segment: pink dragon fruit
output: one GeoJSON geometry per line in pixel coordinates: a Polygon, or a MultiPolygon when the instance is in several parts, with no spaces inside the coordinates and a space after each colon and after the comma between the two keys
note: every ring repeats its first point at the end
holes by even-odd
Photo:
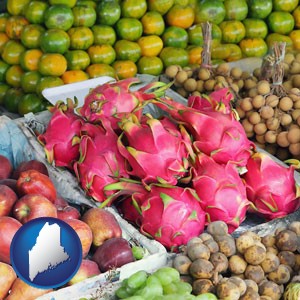
{"type": "MultiPolygon", "coordinates": [[[[82,128],[82,137],[79,145],[80,153],[80,157],[78,161],[74,163],[73,167],[76,175],[82,187],[86,192],[90,196],[96,201],[103,202],[109,199],[108,196],[113,193],[112,191],[107,193],[104,192],[104,187],[108,184],[115,182],[121,177],[129,177],[125,169],[125,159],[122,157],[117,148],[117,141],[118,137],[110,125],[110,121],[104,117],[102,120],[102,125],[97,124],[97,125],[89,123],[84,124],[82,128]]],[[[104,204],[107,205],[112,205],[109,201],[104,204]]]]}
{"type": "Polygon", "coordinates": [[[168,112],[171,117],[177,122],[184,125],[192,135],[194,140],[193,144],[196,150],[204,153],[212,157],[216,162],[225,164],[230,161],[241,167],[245,166],[255,146],[247,137],[244,129],[240,122],[235,117],[234,113],[225,113],[211,109],[198,110],[192,107],[188,107],[173,100],[165,97],[165,98],[156,99],[152,102],[168,112]]]}
{"type": "Polygon", "coordinates": [[[284,166],[275,161],[270,155],[262,152],[255,152],[250,158],[246,166],[248,171],[242,175],[245,183],[248,199],[253,203],[255,208],[251,210],[269,220],[282,217],[293,212],[300,207],[300,188],[295,181],[294,174],[295,170],[295,166],[292,165],[289,167],[284,166]]]}
{"type": "Polygon", "coordinates": [[[140,231],[144,234],[153,238],[161,243],[168,249],[175,251],[179,246],[184,245],[193,237],[197,236],[203,232],[205,223],[205,214],[199,204],[199,199],[196,193],[193,189],[176,186],[165,186],[153,185],[147,195],[139,194],[135,197],[142,196],[144,200],[140,207],[142,216],[140,231]]]}
{"type": "Polygon", "coordinates": [[[233,95],[228,88],[222,88],[217,90],[210,93],[209,96],[203,94],[202,96],[194,95],[189,96],[188,99],[188,106],[196,109],[200,111],[218,111],[222,112],[226,114],[229,114],[233,112],[233,107],[232,109],[231,103],[234,99],[233,95]]]}
{"type": "Polygon", "coordinates": [[[38,140],[44,147],[47,159],[50,164],[54,163],[56,167],[65,167],[72,169],[73,162],[79,158],[79,151],[80,131],[84,121],[81,117],[75,114],[74,110],[77,104],[76,98],[74,102],[70,99],[67,99],[67,105],[62,101],[58,101],[55,106],[50,108],[49,110],[52,114],[50,121],[45,132],[38,136],[38,140]]]}
{"type": "Polygon", "coordinates": [[[78,109],[78,113],[91,122],[96,122],[103,116],[107,117],[111,121],[113,130],[118,129],[118,123],[122,117],[126,116],[129,113],[135,113],[139,119],[142,115],[142,110],[147,100],[157,97],[164,94],[164,92],[168,86],[164,83],[160,82],[152,82],[135,91],[130,90],[131,86],[141,82],[137,77],[133,77],[113,82],[115,83],[110,82],[96,87],[91,90],[84,100],[84,105],[78,109]]]}
{"type": "Polygon", "coordinates": [[[125,157],[128,162],[127,172],[132,176],[137,177],[142,180],[143,183],[148,184],[153,182],[157,182],[173,184],[177,184],[178,180],[186,175],[189,167],[189,163],[188,159],[190,155],[191,141],[189,136],[182,126],[180,131],[171,121],[166,118],[161,120],[146,116],[143,118],[141,124],[133,114],[131,118],[123,120],[121,127],[123,131],[118,140],[118,148],[121,154],[125,157]]]}
{"type": "Polygon", "coordinates": [[[195,165],[193,168],[193,175],[192,184],[200,199],[200,204],[202,208],[206,213],[206,219],[207,223],[218,220],[224,221],[228,224],[229,232],[233,232],[245,219],[247,210],[250,204],[246,195],[246,189],[235,165],[229,162],[226,164],[218,164],[210,157],[204,154],[197,154],[195,165]]]}

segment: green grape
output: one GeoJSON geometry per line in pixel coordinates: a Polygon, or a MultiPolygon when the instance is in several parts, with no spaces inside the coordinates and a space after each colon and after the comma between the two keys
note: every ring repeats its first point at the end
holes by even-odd
{"type": "Polygon", "coordinates": [[[138,296],[134,295],[129,297],[124,299],[125,300],[144,300],[146,299],[142,296],[138,296]]]}
{"type": "Polygon", "coordinates": [[[177,283],[175,283],[171,282],[170,284],[166,285],[163,286],[163,294],[166,295],[173,294],[177,294],[177,283]]]}
{"type": "Polygon", "coordinates": [[[177,287],[177,293],[180,294],[191,294],[192,290],[192,285],[187,282],[180,281],[176,283],[177,287]]]}
{"type": "Polygon", "coordinates": [[[135,294],[143,297],[148,300],[156,299],[156,297],[163,294],[163,289],[161,284],[160,283],[150,282],[152,283],[148,282],[143,288],[138,290],[135,294]]]}
{"type": "Polygon", "coordinates": [[[137,246],[133,246],[132,248],[132,252],[135,259],[138,260],[142,259],[144,257],[145,253],[145,251],[143,247],[137,246]]]}
{"type": "Polygon", "coordinates": [[[187,298],[191,295],[186,295],[172,294],[168,294],[170,295],[165,295],[156,297],[155,300],[191,300],[189,299],[193,300],[195,298],[187,298]]]}
{"type": "Polygon", "coordinates": [[[120,286],[116,291],[115,293],[118,298],[120,299],[124,299],[130,296],[132,295],[127,293],[126,288],[125,286],[120,286]]]}
{"type": "Polygon", "coordinates": [[[146,281],[146,284],[151,284],[149,285],[153,284],[156,284],[161,285],[160,280],[157,278],[159,277],[157,277],[152,274],[150,275],[149,275],[146,281]]]}
{"type": "Polygon", "coordinates": [[[166,285],[170,284],[172,282],[176,282],[180,281],[180,274],[175,268],[169,267],[162,267],[154,272],[153,275],[157,276],[163,286],[166,285]]]}
{"type": "Polygon", "coordinates": [[[195,300],[218,300],[218,299],[214,294],[210,293],[203,293],[205,294],[200,294],[195,297],[195,300]]]}
{"type": "Polygon", "coordinates": [[[127,283],[128,287],[132,288],[133,289],[137,289],[141,287],[146,281],[148,277],[148,275],[146,271],[142,270],[140,270],[131,275],[128,279],[127,283]]]}

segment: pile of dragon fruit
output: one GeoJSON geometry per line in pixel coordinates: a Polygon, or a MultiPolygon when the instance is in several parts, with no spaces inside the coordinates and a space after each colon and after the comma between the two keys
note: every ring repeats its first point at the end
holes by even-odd
{"type": "Polygon", "coordinates": [[[124,218],[138,226],[142,233],[160,242],[169,250],[175,251],[180,246],[186,244],[189,239],[200,234],[208,223],[217,220],[224,220],[228,225],[231,233],[246,219],[246,213],[256,213],[268,220],[285,216],[298,209],[300,205],[300,188],[294,179],[295,165],[283,166],[264,153],[257,151],[254,143],[249,140],[232,106],[233,96],[227,88],[223,88],[206,95],[189,97],[185,106],[166,96],[167,84],[160,82],[150,83],[134,91],[130,88],[141,81],[137,78],[130,78],[114,82],[109,82],[91,89],[86,96],[82,107],[76,107],[77,103],[69,99],[57,102],[55,106],[49,109],[52,114],[46,131],[37,138],[43,144],[48,162],[58,167],[66,167],[75,174],[86,195],[94,199],[101,207],[115,205],[124,218]],[[154,105],[162,112],[159,117],[144,113],[144,107],[149,104],[154,105]]]}

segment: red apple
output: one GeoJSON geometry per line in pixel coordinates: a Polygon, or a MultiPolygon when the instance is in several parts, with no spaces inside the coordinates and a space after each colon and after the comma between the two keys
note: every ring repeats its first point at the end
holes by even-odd
{"type": "Polygon", "coordinates": [[[52,291],[52,289],[42,289],[34,287],[28,284],[19,278],[16,278],[11,288],[11,291],[7,298],[4,299],[7,300],[21,300],[19,299],[26,300],[33,300],[40,296],[44,295],[52,291]]]}
{"type": "Polygon", "coordinates": [[[14,204],[17,200],[18,198],[15,192],[9,187],[5,185],[1,185],[0,183],[0,216],[6,216],[10,215],[12,208],[14,204]]]}
{"type": "Polygon", "coordinates": [[[0,179],[5,179],[10,177],[12,173],[13,169],[12,163],[10,161],[6,156],[0,154],[0,179]]]}
{"type": "Polygon", "coordinates": [[[13,283],[17,277],[17,276],[12,266],[6,263],[0,262],[0,299],[4,299],[7,295],[13,283]]]}
{"type": "Polygon", "coordinates": [[[8,178],[4,179],[2,179],[0,180],[0,184],[2,184],[10,187],[16,194],[18,193],[17,190],[17,184],[16,186],[17,181],[16,179],[8,178]]]}
{"type": "Polygon", "coordinates": [[[49,177],[35,170],[29,170],[21,173],[20,174],[18,179],[17,180],[17,188],[19,196],[22,196],[28,194],[40,194],[44,196],[54,203],[55,199],[57,198],[57,194],[56,189],[53,182],[52,181],[49,177]]]}
{"type": "Polygon", "coordinates": [[[49,176],[48,170],[46,165],[42,162],[34,159],[33,160],[25,161],[21,162],[15,169],[13,172],[11,177],[15,179],[18,179],[21,172],[31,170],[36,170],[46,175],[47,176],[49,176]]]}
{"type": "Polygon", "coordinates": [[[111,269],[117,268],[122,266],[128,263],[135,261],[131,247],[128,241],[120,236],[116,238],[111,238],[105,241],[103,244],[98,247],[92,257],[92,260],[96,262],[100,268],[101,272],[105,272],[111,269]]]}
{"type": "Polygon", "coordinates": [[[58,195],[57,196],[54,202],[54,203],[57,208],[60,207],[64,207],[69,205],[69,203],[62,197],[58,195]]]}
{"type": "Polygon", "coordinates": [[[7,216],[2,216],[4,217],[0,217],[0,239],[1,243],[0,250],[0,261],[3,262],[10,264],[10,246],[13,238],[15,234],[22,225],[19,221],[14,218],[7,216]]]}
{"type": "Polygon", "coordinates": [[[33,219],[41,217],[52,217],[57,218],[57,211],[55,205],[44,196],[39,194],[27,194],[18,199],[15,204],[12,210],[12,213],[15,218],[23,224],[33,219]]]}
{"type": "Polygon", "coordinates": [[[84,222],[80,220],[76,219],[66,219],[68,220],[63,220],[68,224],[75,230],[78,235],[82,245],[82,257],[85,258],[88,254],[90,250],[92,243],[93,237],[91,228],[84,222]]]}
{"type": "Polygon", "coordinates": [[[81,216],[79,211],[75,207],[68,205],[69,206],[61,207],[57,207],[57,218],[62,219],[60,220],[75,219],[79,219],[80,217],[81,216]]]}
{"type": "Polygon", "coordinates": [[[81,220],[88,224],[92,231],[93,235],[93,245],[96,247],[100,246],[105,240],[115,237],[122,237],[122,230],[120,225],[114,215],[110,212],[104,209],[98,208],[89,208],[82,216],[81,220]]]}
{"type": "Polygon", "coordinates": [[[91,260],[87,259],[83,259],[79,268],[77,272],[74,276],[68,283],[68,285],[72,285],[91,277],[98,275],[101,273],[100,271],[97,263],[91,260]]]}

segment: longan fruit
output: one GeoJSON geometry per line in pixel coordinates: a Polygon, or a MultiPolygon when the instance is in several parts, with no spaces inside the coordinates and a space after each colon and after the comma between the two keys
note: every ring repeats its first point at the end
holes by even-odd
{"type": "Polygon", "coordinates": [[[245,89],[250,90],[252,88],[256,87],[256,82],[252,79],[254,78],[249,78],[245,80],[244,85],[245,89]]]}
{"type": "Polygon", "coordinates": [[[294,60],[291,64],[289,70],[290,74],[296,74],[300,73],[300,62],[296,60],[294,60]]]}
{"type": "Polygon", "coordinates": [[[256,67],[253,71],[253,75],[257,78],[259,78],[261,75],[261,69],[259,66],[257,69],[256,67]]]}
{"type": "Polygon", "coordinates": [[[283,126],[289,126],[292,122],[293,120],[291,115],[286,113],[282,115],[281,114],[280,120],[280,124],[283,126]]]}
{"type": "Polygon", "coordinates": [[[193,69],[189,66],[185,66],[183,69],[186,73],[187,71],[188,78],[192,77],[193,73],[193,69]]]}
{"type": "Polygon", "coordinates": [[[289,128],[287,136],[287,138],[291,144],[298,143],[300,142],[300,128],[296,125],[295,127],[289,128]]]}
{"type": "Polygon", "coordinates": [[[239,79],[242,75],[242,71],[243,72],[241,68],[237,67],[232,67],[234,68],[231,68],[230,72],[230,76],[235,79],[239,79]]]}
{"type": "Polygon", "coordinates": [[[291,115],[294,121],[298,120],[297,119],[300,115],[300,108],[298,109],[296,109],[292,110],[291,115]]]}
{"type": "Polygon", "coordinates": [[[186,89],[182,87],[178,87],[176,90],[176,92],[180,95],[185,98],[189,96],[188,90],[187,92],[186,89]]]}
{"type": "Polygon", "coordinates": [[[295,60],[295,55],[293,53],[289,52],[290,53],[286,53],[284,58],[284,62],[288,64],[290,64],[294,61],[292,60],[295,60]]]}
{"type": "Polygon", "coordinates": [[[265,142],[265,135],[264,134],[260,135],[257,135],[256,133],[255,137],[256,141],[261,144],[265,144],[266,140],[265,142]]]}
{"type": "Polygon", "coordinates": [[[298,100],[300,100],[300,89],[298,88],[293,88],[289,91],[288,95],[294,102],[298,100]]]}
{"type": "Polygon", "coordinates": [[[278,118],[273,117],[266,120],[266,125],[269,131],[270,130],[274,130],[274,131],[278,129],[280,127],[280,123],[278,119],[278,118]]]}
{"type": "Polygon", "coordinates": [[[268,130],[265,134],[265,140],[267,143],[272,144],[276,143],[277,138],[277,134],[276,131],[270,130],[268,130]]]}
{"type": "Polygon", "coordinates": [[[241,107],[236,107],[235,109],[238,114],[239,118],[242,119],[245,117],[245,111],[240,108],[241,107]]]}
{"type": "Polygon", "coordinates": [[[197,91],[193,91],[191,94],[191,95],[196,96],[201,96],[201,93],[200,92],[196,90],[197,91]]]}
{"type": "Polygon", "coordinates": [[[248,92],[248,96],[252,98],[253,98],[258,95],[256,87],[251,88],[248,92]]]}
{"type": "Polygon", "coordinates": [[[192,92],[196,90],[197,86],[197,83],[195,79],[193,78],[189,78],[185,81],[184,81],[183,85],[184,89],[188,92],[192,92]]]}
{"type": "Polygon", "coordinates": [[[207,91],[213,91],[214,89],[214,85],[215,87],[216,81],[213,79],[209,79],[205,81],[204,84],[204,89],[207,91]]]}
{"type": "Polygon", "coordinates": [[[188,73],[186,71],[182,70],[180,70],[176,75],[175,77],[175,81],[180,84],[184,84],[182,83],[185,82],[188,78],[188,73]]]}
{"type": "Polygon", "coordinates": [[[292,99],[290,97],[286,96],[284,97],[282,97],[279,101],[278,107],[283,111],[288,111],[293,108],[293,104],[294,104],[292,99]]]}
{"type": "Polygon", "coordinates": [[[298,116],[296,120],[296,122],[300,127],[300,116],[298,116]]]}
{"type": "Polygon", "coordinates": [[[219,74],[228,74],[230,70],[230,66],[229,64],[224,62],[224,63],[219,64],[216,68],[216,72],[219,74]]]}
{"type": "Polygon", "coordinates": [[[247,98],[243,98],[240,104],[240,108],[245,111],[245,112],[250,111],[253,109],[252,100],[250,97],[245,97],[247,98]]]}
{"type": "Polygon", "coordinates": [[[300,142],[296,143],[291,143],[289,146],[289,152],[294,156],[300,155],[300,142]]]}
{"type": "Polygon", "coordinates": [[[300,100],[298,100],[294,102],[293,107],[295,109],[300,109],[300,100]]]}
{"type": "Polygon", "coordinates": [[[241,79],[245,80],[246,79],[247,79],[251,76],[249,72],[247,71],[243,71],[241,77],[241,79]]]}
{"type": "Polygon", "coordinates": [[[253,131],[258,135],[263,135],[267,130],[266,124],[262,122],[261,123],[255,124],[253,128],[253,131]]]}
{"type": "Polygon", "coordinates": [[[209,79],[211,76],[211,74],[209,70],[203,67],[201,67],[198,72],[198,79],[205,81],[209,79]]]}
{"type": "Polygon", "coordinates": [[[251,111],[250,115],[248,117],[248,121],[249,119],[250,123],[254,125],[259,123],[261,122],[261,118],[259,113],[255,111],[251,111]]]}
{"type": "Polygon", "coordinates": [[[270,90],[270,85],[268,81],[264,80],[262,80],[258,82],[257,86],[257,90],[258,94],[263,95],[269,94],[271,89],[270,90]]]}
{"type": "Polygon", "coordinates": [[[250,123],[248,119],[243,119],[241,123],[242,123],[243,129],[244,127],[245,132],[253,133],[254,127],[254,125],[250,123]]]}
{"type": "Polygon", "coordinates": [[[287,80],[283,82],[282,85],[286,91],[290,91],[293,87],[292,82],[291,80],[287,80]]]}
{"type": "Polygon", "coordinates": [[[233,83],[234,84],[230,84],[232,85],[230,86],[232,90],[236,93],[240,92],[239,91],[239,88],[237,84],[233,83]]]}
{"type": "Polygon", "coordinates": [[[277,106],[279,102],[279,97],[277,95],[273,94],[271,95],[269,95],[267,96],[265,102],[266,100],[266,105],[267,105],[273,108],[277,106]]]}
{"type": "Polygon", "coordinates": [[[275,112],[274,113],[274,109],[271,107],[267,105],[266,105],[262,107],[261,106],[260,113],[261,117],[264,119],[269,119],[273,117],[275,112]]]}
{"type": "Polygon", "coordinates": [[[290,143],[289,142],[287,138],[287,136],[288,132],[286,131],[280,131],[282,132],[278,133],[277,138],[277,144],[281,147],[285,148],[289,146],[290,143]]]}
{"type": "Polygon", "coordinates": [[[291,81],[292,79],[292,83],[293,87],[299,88],[300,86],[300,74],[296,74],[292,77],[291,81]]]}
{"type": "Polygon", "coordinates": [[[257,96],[253,97],[252,102],[252,104],[255,109],[260,109],[264,104],[265,106],[266,101],[264,97],[261,95],[255,95],[257,96]]]}
{"type": "Polygon", "coordinates": [[[178,65],[171,65],[167,67],[166,67],[165,71],[165,75],[170,78],[173,79],[174,79],[176,75],[181,69],[182,68],[178,65]]]}
{"type": "Polygon", "coordinates": [[[204,81],[202,80],[197,80],[196,84],[197,82],[196,90],[201,93],[204,91],[204,81]]]}

